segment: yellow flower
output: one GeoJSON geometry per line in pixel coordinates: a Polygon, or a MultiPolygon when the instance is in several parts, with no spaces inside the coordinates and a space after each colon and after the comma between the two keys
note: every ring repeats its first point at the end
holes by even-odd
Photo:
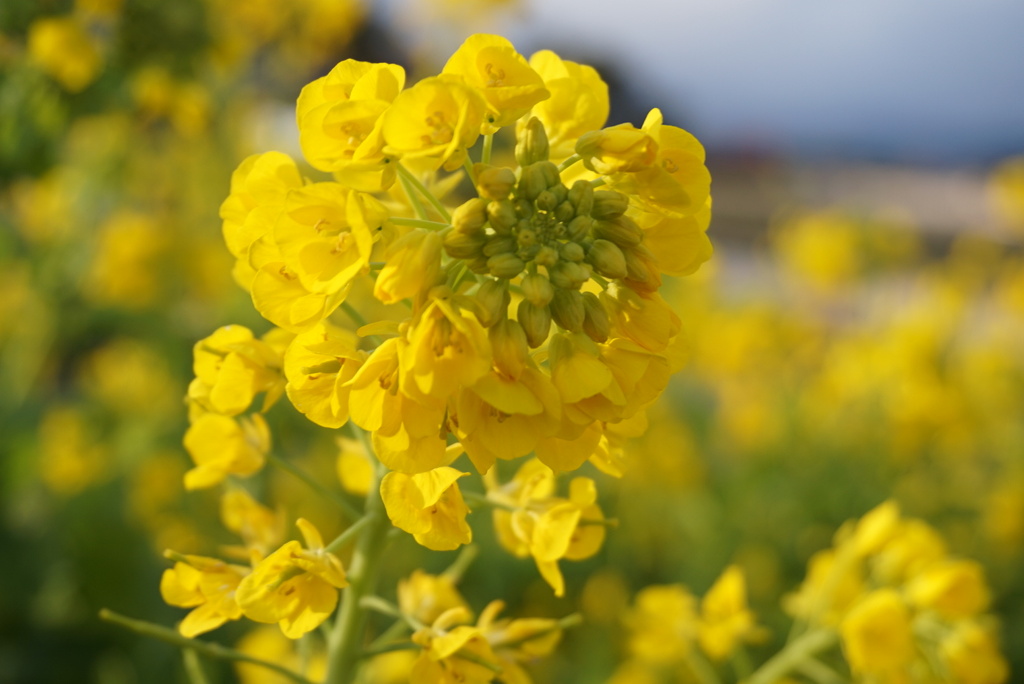
{"type": "Polygon", "coordinates": [[[796,592],[785,597],[784,606],[787,612],[813,622],[828,625],[833,625],[840,621],[864,590],[864,581],[859,564],[850,563],[848,558],[843,557],[844,563],[838,563],[836,550],[828,549],[814,554],[809,561],[807,574],[805,580],[796,592]]]}
{"type": "Polygon", "coordinates": [[[29,29],[28,42],[28,52],[31,59],[45,72],[56,80],[68,91],[77,93],[83,90],[97,78],[102,67],[102,58],[94,41],[76,17],[72,16],[42,18],[33,22],[29,29]]]}
{"type": "MultiPolygon", "coordinates": [[[[262,625],[250,630],[234,645],[237,650],[260,660],[275,663],[296,672],[302,672],[310,681],[321,682],[325,678],[327,661],[322,644],[315,639],[310,643],[293,641],[284,636],[279,629],[262,625]]],[[[272,671],[260,665],[256,665],[242,661],[235,661],[234,666],[240,684],[291,684],[294,680],[272,671]]]]}
{"type": "Polygon", "coordinates": [[[382,115],[402,90],[405,80],[404,68],[391,64],[373,64],[349,59],[338,64],[325,76],[305,86],[299,96],[296,111],[302,149],[305,157],[315,169],[335,172],[337,180],[352,188],[368,192],[386,190],[394,181],[396,173],[395,165],[383,154],[382,115]]]}
{"type": "Polygon", "coordinates": [[[284,358],[284,371],[287,379],[286,392],[294,407],[316,424],[330,428],[339,428],[348,421],[349,382],[367,355],[357,349],[358,339],[353,333],[323,322],[309,331],[298,335],[289,346],[284,358]]]}
{"type": "Polygon", "coordinates": [[[473,145],[479,135],[486,108],[485,102],[476,90],[460,82],[438,77],[421,80],[411,88],[401,92],[383,116],[382,130],[385,143],[385,152],[399,155],[404,159],[421,161],[427,169],[435,170],[440,167],[450,172],[462,165],[467,149],[473,145]]]}
{"type": "Polygon", "coordinates": [[[284,519],[280,512],[276,512],[260,504],[245,490],[239,487],[231,487],[221,496],[220,517],[225,527],[242,538],[245,547],[239,555],[248,560],[253,550],[261,557],[265,556],[274,548],[279,545],[284,534],[284,519]]]}
{"type": "Polygon", "coordinates": [[[681,320],[658,293],[640,294],[628,287],[620,287],[614,283],[599,297],[610,313],[617,333],[632,340],[642,347],[656,353],[665,353],[681,329],[681,320]]]}
{"type": "Polygon", "coordinates": [[[198,409],[229,415],[235,415],[247,409],[258,392],[266,393],[263,405],[264,410],[273,404],[285,389],[280,371],[282,354],[266,341],[255,339],[250,329],[237,325],[227,325],[195,344],[193,366],[196,377],[189,386],[188,397],[198,409]]]}
{"type": "Polygon", "coordinates": [[[986,610],[990,602],[990,593],[985,580],[983,568],[977,562],[969,560],[945,560],[929,566],[910,580],[907,586],[907,594],[911,602],[918,608],[935,610],[945,617],[951,619],[960,619],[972,617],[986,610]]]}
{"type": "Polygon", "coordinates": [[[962,621],[957,624],[953,632],[939,644],[939,654],[958,684],[1000,684],[1008,680],[1010,672],[1006,660],[1000,652],[997,641],[990,626],[970,621],[962,621]]]}
{"type": "Polygon", "coordinates": [[[658,151],[658,143],[647,131],[635,128],[632,124],[625,123],[603,129],[588,132],[579,137],[575,149],[588,169],[602,175],[626,172],[634,172],[648,169],[655,161],[658,151]]]}
{"type": "Polygon", "coordinates": [[[416,297],[436,285],[441,273],[442,238],[438,233],[421,229],[413,229],[388,246],[385,255],[385,263],[377,277],[374,288],[374,297],[386,304],[394,303],[403,299],[416,297]]]}
{"type": "Polygon", "coordinates": [[[897,591],[890,588],[882,588],[872,592],[854,606],[840,624],[840,631],[845,655],[854,673],[871,674],[884,674],[898,672],[910,664],[915,656],[915,650],[909,610],[897,591]]]}
{"type": "Polygon", "coordinates": [[[208,412],[196,419],[185,434],[184,444],[196,466],[185,474],[184,481],[185,487],[190,490],[210,487],[222,482],[228,475],[251,476],[263,467],[270,446],[270,432],[261,414],[253,414],[249,417],[236,418],[208,412]]]}
{"type": "Polygon", "coordinates": [[[628,647],[633,656],[648,663],[666,665],[681,661],[690,651],[698,633],[698,620],[695,598],[683,585],[657,585],[646,587],[637,594],[634,604],[626,616],[625,621],[630,633],[628,647]]]}
{"type": "Polygon", "coordinates": [[[497,619],[498,614],[506,607],[504,601],[494,600],[482,611],[476,626],[489,643],[502,672],[502,681],[514,684],[531,684],[532,680],[519,663],[529,661],[549,655],[559,643],[562,633],[557,620],[541,618],[497,619]]]}
{"type": "Polygon", "coordinates": [[[381,483],[381,495],[389,517],[395,526],[413,535],[418,543],[433,550],[450,550],[472,541],[472,532],[465,520],[469,510],[465,504],[456,481],[467,474],[450,467],[440,467],[426,472],[412,475],[396,472],[387,473],[381,483]]]}
{"type": "Polygon", "coordinates": [[[411,616],[425,624],[433,623],[440,615],[453,608],[469,609],[464,599],[458,591],[452,578],[446,575],[432,575],[417,569],[406,579],[400,580],[397,589],[398,604],[403,615],[411,616]]]}
{"type": "Polygon", "coordinates": [[[541,77],[507,39],[499,36],[486,34],[474,34],[468,38],[449,59],[442,71],[443,76],[457,76],[481,93],[486,101],[489,114],[483,132],[492,132],[503,126],[513,123],[527,112],[530,108],[550,95],[541,77]]]}
{"type": "Polygon", "coordinates": [[[755,619],[747,604],[745,579],[741,569],[734,565],[728,567],[704,596],[701,602],[701,612],[698,634],[700,646],[712,659],[723,660],[732,653],[740,641],[750,636],[755,630],[755,619]]]}
{"type": "Polygon", "coordinates": [[[339,451],[336,463],[336,468],[340,483],[345,490],[355,495],[365,497],[370,490],[373,480],[373,463],[362,440],[354,440],[339,436],[337,440],[339,451]]]}
{"type": "Polygon", "coordinates": [[[161,293],[160,266],[167,252],[168,243],[166,230],[149,216],[128,211],[119,211],[106,220],[97,233],[96,251],[85,277],[83,288],[87,297],[95,302],[135,309],[141,309],[152,305],[161,293]]]}
{"type": "Polygon", "coordinates": [[[488,642],[478,628],[458,623],[468,621],[470,617],[468,611],[462,608],[453,608],[440,615],[431,626],[417,631],[413,636],[413,641],[423,647],[409,677],[410,684],[486,684],[494,679],[497,673],[496,660],[488,642]]]}
{"type": "Polygon", "coordinates": [[[181,558],[172,569],[165,570],[160,581],[160,591],[164,601],[171,605],[193,609],[177,627],[182,636],[191,638],[214,629],[228,621],[237,619],[243,615],[235,596],[238,585],[248,573],[248,568],[230,565],[216,559],[198,556],[181,556],[168,551],[168,557],[181,558]]]}
{"type": "Polygon", "coordinates": [[[534,105],[530,113],[540,120],[546,131],[550,147],[550,160],[557,162],[573,155],[576,140],[586,132],[601,128],[606,122],[609,111],[608,87],[593,67],[565,60],[550,50],[541,50],[530,57],[529,64],[542,77],[551,97],[534,105]]]}
{"type": "Polygon", "coordinates": [[[295,639],[316,628],[333,612],[338,600],[338,590],[348,585],[341,562],[331,553],[326,550],[318,530],[306,520],[300,518],[296,523],[305,538],[306,550],[296,541],[290,541],[258,563],[250,574],[239,585],[236,596],[245,616],[257,622],[278,623],[286,637],[295,639]]]}
{"type": "Polygon", "coordinates": [[[654,258],[658,271],[663,274],[674,276],[685,276],[693,273],[712,256],[713,247],[706,233],[711,218],[711,201],[710,196],[702,209],[682,217],[631,209],[628,214],[644,232],[643,244],[654,258]]]}

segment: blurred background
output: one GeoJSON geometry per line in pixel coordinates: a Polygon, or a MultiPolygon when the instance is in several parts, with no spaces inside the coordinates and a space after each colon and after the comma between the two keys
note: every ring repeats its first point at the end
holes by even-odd
{"type": "MultiPolygon", "coordinates": [[[[530,563],[501,555],[484,515],[475,524],[486,560],[467,575],[465,592],[477,609],[502,592],[510,607],[559,616],[580,609],[589,618],[537,681],[604,682],[622,653],[596,645],[623,633],[617,619],[634,591],[648,584],[681,582],[702,594],[729,562],[746,570],[752,604],[773,634],[761,647],[767,654],[786,629],[778,598],[798,585],[810,554],[829,545],[835,527],[889,498],[941,529],[954,553],[982,560],[989,574],[1006,653],[1017,669],[1024,665],[1024,460],[1024,155],[1024,6],[1013,0],[823,3],[804,0],[683,2],[587,0],[8,0],[0,5],[0,549],[0,682],[184,682],[177,651],[97,622],[99,607],[170,625],[182,616],[158,597],[163,549],[212,554],[224,540],[213,493],[183,493],[185,394],[194,342],[229,321],[268,330],[233,280],[217,213],[235,166],[248,154],[277,148],[299,158],[293,103],[301,87],[346,57],[403,64],[414,78],[434,73],[469,33],[501,32],[525,55],[544,48],[596,67],[611,87],[612,123],[640,123],[653,106],[704,142],[713,179],[712,261],[667,294],[681,312],[691,357],[635,442],[631,473],[619,483],[601,480],[606,509],[621,521],[598,558],[566,568],[569,596],[556,602],[530,563]]],[[[334,480],[332,435],[309,431],[295,412],[280,406],[269,417],[278,440],[322,477],[334,480]]],[[[292,519],[309,504],[294,483],[267,475],[267,486],[292,519]]],[[[409,543],[407,572],[419,562],[444,567],[452,559],[423,556],[409,543]]],[[[212,635],[225,644],[241,638],[236,624],[212,635]]],[[[226,666],[212,675],[233,682],[226,666]]]]}

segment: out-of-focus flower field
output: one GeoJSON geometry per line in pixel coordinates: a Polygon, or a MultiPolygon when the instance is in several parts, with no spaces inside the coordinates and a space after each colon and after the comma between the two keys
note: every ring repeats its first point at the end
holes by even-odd
{"type": "MultiPolygon", "coordinates": [[[[557,598],[530,558],[508,553],[488,514],[470,520],[479,555],[431,554],[403,534],[380,573],[387,587],[419,570],[461,578],[458,589],[476,612],[498,597],[511,617],[582,617],[553,644],[515,651],[535,682],[629,683],[742,681],[1002,682],[1024,663],[1024,156],[963,173],[979,212],[937,229],[924,201],[901,201],[899,183],[855,203],[793,189],[779,168],[801,168],[799,159],[768,162],[720,157],[707,150],[714,210],[708,235],[716,252],[693,276],[666,283],[660,293],[680,316],[679,371],[648,411],[608,427],[608,464],[584,469],[597,483],[604,546],[581,562],[563,563],[565,595],[557,598]],[[756,668],[801,637],[828,633],[841,644],[779,680],[756,668]],[[877,631],[904,621],[913,637],[877,631]]],[[[193,378],[193,345],[230,322],[262,335],[273,327],[254,308],[222,236],[220,208],[241,160],[279,144],[298,155],[293,108],[300,89],[345,58],[402,63],[417,76],[440,69],[397,51],[367,7],[353,0],[76,0],[15,0],[0,7],[0,549],[0,683],[289,682],[268,670],[195,654],[98,618],[101,608],[173,628],[196,603],[169,605],[160,579],[181,557],[164,558],[165,549],[248,562],[239,514],[212,489],[185,489],[182,478],[195,464],[183,444],[190,417],[185,398],[193,378]]],[[[284,401],[266,413],[277,455],[292,466],[265,469],[256,488],[273,503],[261,528],[271,549],[293,537],[297,517],[314,521],[329,541],[353,523],[293,471],[344,497],[365,492],[370,476],[348,434],[316,427],[284,401]]],[[[276,626],[240,621],[207,635],[211,640],[321,678],[324,640],[289,641],[276,626]]],[[[362,682],[408,681],[412,655],[400,650],[375,657],[362,682]]],[[[420,19],[510,12],[514,3],[423,3],[420,19]]],[[[443,605],[460,603],[438,589],[414,585],[404,585],[443,605]]],[[[522,683],[517,665],[507,664],[507,682],[522,683]]],[[[521,464],[494,469],[507,481],[521,464]]]]}

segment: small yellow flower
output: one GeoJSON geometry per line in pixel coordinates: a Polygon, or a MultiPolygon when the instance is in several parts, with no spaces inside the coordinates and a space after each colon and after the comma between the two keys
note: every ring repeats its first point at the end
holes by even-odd
{"type": "Polygon", "coordinates": [[[326,550],[318,530],[306,520],[300,519],[296,522],[306,542],[305,550],[298,541],[290,541],[259,562],[239,586],[236,594],[238,603],[246,617],[257,622],[278,623],[286,637],[295,639],[316,628],[333,612],[338,600],[338,590],[348,585],[342,565],[336,556],[326,550]]]}
{"type": "Polygon", "coordinates": [[[840,625],[840,631],[845,655],[853,672],[865,674],[888,674],[898,672],[910,664],[915,655],[910,611],[898,592],[890,588],[883,588],[871,592],[851,609],[840,625]]]}
{"type": "Polygon", "coordinates": [[[242,538],[245,547],[239,555],[248,560],[253,550],[262,558],[280,544],[284,534],[284,519],[280,512],[276,512],[260,504],[245,490],[239,487],[231,487],[222,495],[220,510],[221,519],[225,527],[242,538]]]}
{"type": "Polygon", "coordinates": [[[590,170],[602,175],[627,172],[634,172],[648,169],[655,161],[658,150],[658,142],[645,131],[636,128],[631,124],[626,123],[595,131],[591,131],[580,136],[575,147],[575,152],[582,157],[584,165],[590,170]]]}
{"type": "Polygon", "coordinates": [[[330,428],[339,428],[348,421],[349,383],[367,355],[357,349],[358,339],[353,333],[323,322],[309,331],[298,335],[289,346],[284,358],[284,371],[287,379],[286,392],[294,407],[316,424],[330,428]]]}
{"type": "Polygon", "coordinates": [[[432,575],[417,569],[407,578],[400,581],[397,590],[398,604],[403,614],[408,615],[425,624],[433,623],[440,615],[453,608],[459,608],[469,611],[468,606],[456,587],[454,581],[447,575],[432,575]]]}
{"type": "Polygon", "coordinates": [[[385,304],[394,303],[407,298],[414,298],[437,284],[441,271],[442,240],[438,233],[421,229],[413,229],[388,246],[385,256],[385,263],[377,277],[374,289],[374,296],[385,304]]]}
{"type": "Polygon", "coordinates": [[[251,331],[243,326],[229,325],[221,328],[195,344],[193,368],[196,376],[188,390],[189,399],[194,403],[193,415],[204,410],[227,415],[237,415],[248,408],[258,393],[266,393],[263,408],[269,408],[284,391],[284,383],[280,371],[282,354],[265,340],[255,339],[251,331]]]}
{"type": "Polygon", "coordinates": [[[547,133],[552,161],[559,161],[573,155],[576,140],[584,133],[601,128],[606,122],[609,112],[608,87],[593,67],[565,60],[550,50],[541,50],[530,57],[529,64],[542,78],[551,97],[534,105],[530,113],[541,121],[547,133]]]}
{"type": "Polygon", "coordinates": [[[230,565],[216,559],[198,556],[180,556],[169,552],[169,557],[182,558],[172,569],[165,570],[161,578],[160,589],[164,601],[171,605],[193,609],[177,627],[182,636],[191,638],[214,629],[231,620],[236,620],[243,615],[235,596],[238,585],[248,573],[248,568],[230,565]]]}
{"type": "Polygon", "coordinates": [[[695,598],[683,585],[657,585],[646,587],[637,594],[634,604],[627,615],[625,621],[630,633],[628,645],[633,656],[647,663],[668,665],[680,661],[686,657],[697,637],[699,625],[695,598]]]}
{"type": "Polygon", "coordinates": [[[458,76],[482,94],[487,103],[488,117],[483,132],[492,132],[503,126],[513,123],[527,112],[532,106],[550,96],[542,78],[516,50],[510,41],[497,35],[476,34],[469,37],[449,59],[442,71],[442,76],[458,76]]]}
{"type": "Polygon", "coordinates": [[[957,684],[1001,684],[1009,679],[1010,672],[1006,660],[1000,652],[997,641],[990,626],[970,621],[958,622],[953,632],[942,641],[939,647],[940,656],[953,675],[957,684]]]}
{"type": "Polygon", "coordinates": [[[915,606],[924,609],[933,609],[948,619],[961,619],[975,616],[986,610],[990,602],[990,594],[981,565],[972,560],[945,560],[929,566],[910,580],[907,586],[907,593],[910,600],[915,606]]]}
{"type": "Polygon", "coordinates": [[[41,18],[32,23],[29,29],[28,42],[28,52],[31,59],[44,71],[60,83],[66,90],[77,93],[83,90],[95,80],[102,68],[102,58],[95,43],[79,20],[73,16],[41,18]]]}
{"type": "Polygon", "coordinates": [[[387,473],[381,483],[381,494],[389,517],[395,526],[413,535],[418,543],[433,550],[450,550],[472,541],[472,532],[465,520],[469,510],[465,504],[457,484],[458,479],[468,474],[449,467],[441,467],[422,473],[412,475],[396,472],[387,473]]]}
{"type": "Polygon", "coordinates": [[[263,466],[270,447],[270,431],[260,413],[248,417],[236,418],[213,413],[202,415],[192,423],[184,437],[184,444],[196,466],[185,474],[184,481],[185,487],[190,490],[210,487],[220,483],[229,475],[250,476],[259,471],[263,466]]]}
{"type": "Polygon", "coordinates": [[[701,612],[698,637],[701,648],[714,660],[723,660],[731,654],[741,641],[751,636],[755,630],[755,618],[747,605],[745,578],[740,568],[734,565],[727,568],[701,600],[701,612]]]}
{"type": "Polygon", "coordinates": [[[419,630],[413,635],[413,641],[423,647],[410,675],[410,684],[486,684],[494,679],[497,673],[496,659],[487,640],[478,628],[459,623],[468,621],[470,617],[468,611],[462,608],[453,608],[440,615],[430,627],[419,630]]]}

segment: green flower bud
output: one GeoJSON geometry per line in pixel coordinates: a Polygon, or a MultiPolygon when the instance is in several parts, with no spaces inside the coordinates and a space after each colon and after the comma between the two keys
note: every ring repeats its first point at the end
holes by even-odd
{"type": "Polygon", "coordinates": [[[539,169],[539,173],[544,177],[545,188],[553,188],[562,185],[560,174],[556,165],[549,161],[543,161],[534,164],[533,168],[539,169]]]}
{"type": "Polygon", "coordinates": [[[589,215],[596,219],[610,219],[622,215],[628,207],[628,199],[626,195],[615,191],[594,191],[593,196],[593,206],[589,215]]]}
{"type": "Polygon", "coordinates": [[[557,205],[557,197],[549,190],[545,190],[539,194],[535,202],[538,209],[549,212],[554,210],[557,205]]]}
{"type": "Polygon", "coordinates": [[[489,238],[483,248],[483,254],[488,257],[504,253],[514,252],[516,249],[516,241],[511,235],[497,235],[489,238]]]}
{"type": "Polygon", "coordinates": [[[574,280],[567,271],[567,268],[571,262],[561,261],[548,268],[548,277],[550,281],[555,287],[567,289],[572,289],[574,286],[574,280]]]}
{"type": "Polygon", "coordinates": [[[540,161],[547,161],[549,157],[549,143],[544,125],[535,117],[531,117],[527,123],[518,133],[515,151],[515,158],[520,167],[525,167],[540,161]]]}
{"type": "Polygon", "coordinates": [[[452,219],[451,223],[455,230],[466,233],[474,233],[482,231],[484,225],[487,220],[487,201],[480,198],[472,198],[455,209],[452,214],[452,219]]]}
{"type": "Polygon", "coordinates": [[[604,342],[610,334],[610,321],[606,310],[597,295],[591,292],[584,292],[582,298],[585,315],[583,325],[583,331],[595,342],[604,342]]]}
{"type": "Polygon", "coordinates": [[[525,266],[525,262],[514,254],[506,253],[495,254],[488,259],[487,264],[489,272],[496,277],[510,279],[515,277],[521,273],[525,266]]]}
{"type": "Polygon", "coordinates": [[[535,213],[534,207],[532,201],[528,201],[523,199],[516,199],[514,205],[516,216],[520,219],[531,219],[535,213]]]}
{"type": "Polygon", "coordinates": [[[560,254],[561,258],[567,261],[576,262],[582,261],[585,257],[585,253],[582,247],[575,242],[566,242],[561,245],[560,250],[560,254]]]}
{"type": "Polygon", "coordinates": [[[556,207],[554,211],[554,215],[557,220],[563,223],[569,223],[575,216],[575,209],[571,202],[567,201],[564,201],[556,207]]]}
{"type": "Polygon", "coordinates": [[[550,331],[551,319],[551,314],[548,307],[538,307],[523,299],[519,304],[517,312],[517,318],[526,336],[529,347],[534,348],[541,346],[546,340],[550,331]]]}
{"type": "Polygon", "coordinates": [[[555,265],[558,260],[558,252],[553,248],[547,245],[541,246],[534,258],[534,261],[539,265],[549,268],[555,265]]]}
{"type": "Polygon", "coordinates": [[[517,243],[519,247],[529,247],[537,243],[537,238],[536,232],[531,228],[526,228],[528,229],[518,231],[516,237],[517,243]]]}
{"type": "Polygon", "coordinates": [[[567,225],[568,235],[569,239],[576,241],[581,239],[588,235],[592,229],[594,221],[590,216],[578,215],[567,225]]]}
{"type": "Polygon", "coordinates": [[[574,206],[576,210],[576,214],[580,216],[589,216],[592,212],[594,197],[594,188],[587,180],[577,180],[568,193],[568,199],[574,206]]]}
{"type": "Polygon", "coordinates": [[[467,266],[471,272],[481,275],[489,273],[488,261],[488,257],[481,255],[479,256],[467,261],[467,266]]]}
{"type": "Polygon", "coordinates": [[[554,294],[554,289],[549,280],[544,276],[536,273],[525,276],[521,283],[521,287],[524,298],[532,304],[539,307],[547,306],[551,301],[554,294]]]}
{"type": "Polygon", "coordinates": [[[492,201],[487,204],[486,210],[487,218],[492,228],[499,234],[506,234],[510,233],[518,218],[515,211],[514,204],[508,199],[500,201],[492,201]]]}
{"type": "Polygon", "coordinates": [[[640,244],[644,234],[641,228],[630,218],[626,216],[620,216],[612,220],[595,220],[592,232],[595,238],[608,240],[621,247],[632,247],[640,244]]]}
{"type": "Polygon", "coordinates": [[[457,229],[451,229],[444,234],[443,243],[446,253],[453,258],[462,259],[470,259],[482,255],[484,246],[488,239],[484,232],[468,232],[457,229]]]}
{"type": "Polygon", "coordinates": [[[472,296],[475,315],[483,327],[490,327],[506,317],[511,298],[508,289],[508,281],[486,278],[480,284],[472,296]]]}
{"type": "Polygon", "coordinates": [[[473,166],[477,189],[481,196],[494,200],[503,200],[508,197],[516,183],[515,175],[511,168],[499,167],[478,163],[473,166]]]}
{"type": "Polygon", "coordinates": [[[522,168],[518,188],[517,196],[521,199],[533,202],[542,192],[548,188],[548,183],[542,164],[534,164],[522,168]]]}
{"type": "Polygon", "coordinates": [[[558,288],[554,290],[554,295],[549,307],[551,311],[552,318],[555,323],[564,329],[573,332],[582,332],[585,315],[583,296],[579,291],[558,288]]]}
{"type": "Polygon", "coordinates": [[[626,258],[622,251],[612,242],[602,239],[596,239],[587,255],[587,260],[599,274],[611,278],[623,278],[627,275],[626,258]]]}

